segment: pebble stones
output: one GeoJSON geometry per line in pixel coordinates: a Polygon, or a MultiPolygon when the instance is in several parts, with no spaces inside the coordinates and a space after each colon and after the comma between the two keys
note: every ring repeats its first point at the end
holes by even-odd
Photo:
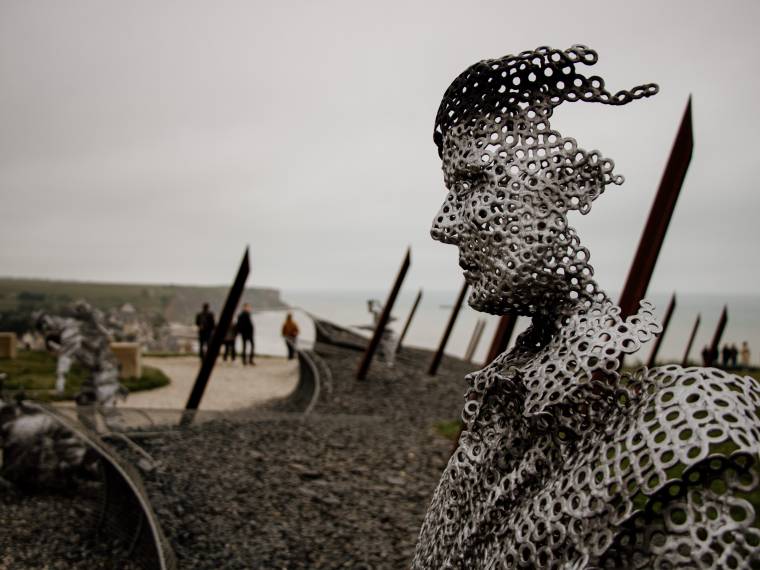
{"type": "Polygon", "coordinates": [[[373,367],[367,381],[358,385],[353,378],[358,356],[357,352],[332,350],[325,360],[333,374],[334,386],[330,396],[319,402],[311,416],[254,412],[234,421],[215,421],[190,427],[181,436],[140,442],[152,456],[161,458],[161,467],[142,475],[162,526],[177,555],[180,568],[403,568],[410,564],[422,519],[452,447],[450,442],[433,431],[434,422],[456,418],[461,407],[467,365],[447,358],[442,374],[432,380],[423,372],[430,353],[407,349],[394,368],[373,367]]]}

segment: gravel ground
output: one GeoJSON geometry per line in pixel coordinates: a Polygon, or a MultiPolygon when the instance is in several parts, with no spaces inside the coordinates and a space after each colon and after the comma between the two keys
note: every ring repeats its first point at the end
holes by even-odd
{"type": "Polygon", "coordinates": [[[112,542],[107,543],[96,537],[94,530],[98,512],[99,484],[92,482],[81,482],[76,489],[30,495],[23,495],[5,487],[0,494],[0,570],[34,569],[39,570],[103,570],[117,568],[126,570],[134,567],[120,560],[119,551],[123,549],[123,545],[112,542]]]}
{"type": "MultiPolygon", "coordinates": [[[[431,352],[407,348],[391,369],[376,361],[364,383],[353,380],[361,353],[346,349],[328,348],[319,351],[331,373],[331,382],[324,389],[312,415],[304,419],[299,414],[284,413],[286,402],[253,409],[248,413],[236,413],[233,419],[212,421],[180,430],[175,429],[138,441],[159,462],[156,469],[143,473],[145,484],[161,523],[183,569],[314,568],[408,568],[423,516],[453,444],[433,429],[435,422],[459,416],[465,384],[463,377],[473,367],[446,357],[436,378],[425,375],[431,352]]],[[[15,502],[15,508],[31,509],[24,519],[27,536],[55,536],[56,527],[33,518],[34,503],[15,502]]],[[[43,556],[33,565],[18,568],[108,568],[98,560],[87,566],[77,564],[81,557],[67,553],[57,567],[47,562],[57,559],[43,556]]],[[[76,498],[55,499],[55,511],[62,509],[61,519],[76,527],[76,498]]],[[[119,447],[126,459],[136,460],[133,450],[119,447]]],[[[7,538],[21,544],[19,535],[7,538]]],[[[66,550],[66,536],[58,551],[66,550]]]]}

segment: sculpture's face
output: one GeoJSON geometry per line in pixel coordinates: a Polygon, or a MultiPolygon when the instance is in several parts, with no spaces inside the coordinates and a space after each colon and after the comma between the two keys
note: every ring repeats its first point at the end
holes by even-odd
{"type": "Polygon", "coordinates": [[[568,228],[565,214],[567,209],[560,199],[561,187],[556,165],[565,163],[566,153],[557,153],[557,160],[534,161],[533,149],[521,136],[500,135],[498,143],[490,132],[465,131],[458,127],[450,130],[444,141],[442,167],[448,193],[433,223],[431,234],[434,239],[458,246],[460,266],[471,289],[469,304],[477,310],[497,314],[513,311],[519,314],[534,315],[546,305],[555,303],[557,295],[566,295],[568,282],[563,266],[569,246],[578,246],[574,231],[568,228]]]}

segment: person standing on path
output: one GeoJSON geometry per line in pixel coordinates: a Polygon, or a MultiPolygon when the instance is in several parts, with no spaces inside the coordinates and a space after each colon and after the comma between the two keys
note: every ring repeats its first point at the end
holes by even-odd
{"type": "Polygon", "coordinates": [[[737,347],[735,343],[733,343],[731,347],[731,357],[730,355],[731,363],[731,367],[733,368],[737,368],[738,366],[738,360],[737,362],[739,352],[737,347]]]}
{"type": "Polygon", "coordinates": [[[724,369],[728,369],[730,365],[731,359],[731,349],[728,344],[724,344],[722,351],[722,366],[724,369]]]}
{"type": "Polygon", "coordinates": [[[297,338],[299,333],[299,329],[296,323],[293,319],[291,313],[287,313],[285,321],[282,327],[282,335],[284,338],[287,349],[288,357],[289,360],[294,358],[296,348],[297,338]]]}
{"type": "Polygon", "coordinates": [[[751,353],[747,341],[743,341],[742,344],[740,356],[741,358],[741,364],[743,368],[747,369],[750,365],[750,359],[751,353]]]}
{"type": "Polygon", "coordinates": [[[255,348],[254,337],[254,327],[251,315],[251,307],[249,303],[245,303],[242,310],[238,316],[236,328],[238,333],[242,338],[242,357],[243,365],[249,364],[254,365],[254,352],[255,348]],[[250,343],[250,352],[248,358],[246,356],[246,347],[250,343]]]}
{"type": "Polygon", "coordinates": [[[204,303],[202,307],[202,311],[196,315],[195,323],[198,328],[199,354],[201,360],[203,360],[208,349],[208,345],[212,336],[215,325],[215,320],[213,312],[210,311],[208,303],[204,303]]]}
{"type": "Polygon", "coordinates": [[[223,360],[225,361],[229,358],[233,363],[236,357],[236,352],[235,343],[237,335],[237,328],[235,323],[230,323],[230,325],[225,336],[224,341],[224,349],[223,360]]]}

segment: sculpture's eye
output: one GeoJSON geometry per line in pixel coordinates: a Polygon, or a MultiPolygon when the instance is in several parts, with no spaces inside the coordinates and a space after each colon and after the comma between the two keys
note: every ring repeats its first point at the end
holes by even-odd
{"type": "Polygon", "coordinates": [[[482,171],[470,170],[457,171],[453,178],[452,191],[458,199],[466,198],[467,197],[482,184],[485,182],[485,176],[482,171]]]}

